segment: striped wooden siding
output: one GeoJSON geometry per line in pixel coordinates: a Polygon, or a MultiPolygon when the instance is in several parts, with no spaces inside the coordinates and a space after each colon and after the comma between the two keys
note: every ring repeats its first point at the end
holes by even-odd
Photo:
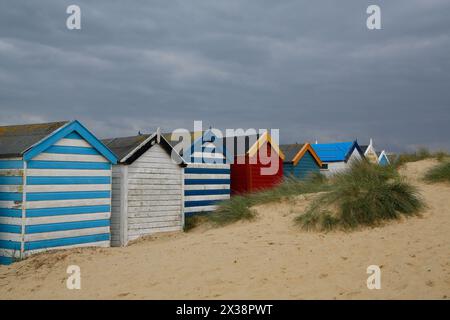
{"type": "Polygon", "coordinates": [[[113,246],[124,246],[130,241],[142,236],[161,232],[176,231],[182,230],[184,224],[183,205],[183,168],[173,162],[170,156],[161,146],[156,144],[152,147],[138,159],[130,165],[116,165],[113,169],[113,191],[112,224],[111,232],[113,246]]]}
{"type": "Polygon", "coordinates": [[[230,197],[230,165],[226,163],[226,158],[222,152],[217,152],[215,144],[207,141],[202,143],[201,150],[192,150],[190,161],[185,169],[184,182],[184,211],[186,216],[214,211],[217,207],[217,203],[230,197]]]}
{"type": "Polygon", "coordinates": [[[230,164],[203,164],[189,163],[185,169],[185,184],[184,189],[185,200],[184,204],[185,208],[185,214],[188,215],[199,213],[214,211],[218,202],[222,200],[229,199],[230,195],[230,164]]]}
{"type": "MultiPolygon", "coordinates": [[[[0,167],[0,245],[1,254],[12,254],[23,257],[36,252],[57,248],[68,248],[76,246],[109,246],[110,242],[111,180],[111,164],[88,143],[77,134],[70,134],[27,162],[15,161],[15,167],[11,168],[12,164],[2,160],[0,167]]],[[[1,262],[9,262],[4,255],[1,262]]]]}
{"type": "Polygon", "coordinates": [[[320,168],[309,151],[304,154],[304,155],[299,161],[295,167],[292,163],[285,163],[283,170],[285,176],[293,176],[300,179],[305,179],[310,175],[314,173],[320,173],[320,168]]]}
{"type": "Polygon", "coordinates": [[[9,264],[13,262],[14,258],[19,258],[21,249],[22,217],[23,180],[24,164],[21,159],[5,159],[0,161],[0,264],[9,264]]]}

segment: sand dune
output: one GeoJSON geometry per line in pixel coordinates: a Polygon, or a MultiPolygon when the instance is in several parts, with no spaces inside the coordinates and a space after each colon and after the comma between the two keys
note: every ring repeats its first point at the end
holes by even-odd
{"type": "Polygon", "coordinates": [[[428,206],[422,216],[391,223],[379,228],[370,228],[352,232],[311,233],[300,230],[293,223],[294,217],[306,207],[311,196],[299,197],[295,203],[279,203],[256,207],[259,214],[257,221],[239,223],[226,227],[214,229],[201,228],[185,234],[181,233],[154,237],[140,241],[126,248],[86,248],[42,254],[9,266],[0,266],[0,299],[230,299],[450,299],[450,184],[426,185],[417,178],[435,162],[431,160],[408,164],[403,173],[415,184],[419,186],[428,206]],[[382,274],[382,290],[368,290],[366,286],[366,267],[373,264],[381,266],[382,274]],[[80,265],[82,276],[82,290],[68,290],[65,285],[67,265],[80,265]]]}

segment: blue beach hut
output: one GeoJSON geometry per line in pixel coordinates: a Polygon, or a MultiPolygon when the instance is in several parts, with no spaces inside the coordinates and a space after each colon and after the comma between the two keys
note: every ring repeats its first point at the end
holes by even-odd
{"type": "Polygon", "coordinates": [[[0,264],[7,264],[36,252],[52,249],[85,246],[110,246],[111,178],[111,166],[117,162],[116,156],[78,121],[39,124],[6,126],[0,127],[0,264]]]}

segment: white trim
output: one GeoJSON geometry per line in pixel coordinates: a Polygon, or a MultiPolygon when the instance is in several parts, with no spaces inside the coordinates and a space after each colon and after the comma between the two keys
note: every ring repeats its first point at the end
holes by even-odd
{"type": "Polygon", "coordinates": [[[64,238],[73,237],[92,235],[110,233],[110,226],[106,227],[87,228],[83,229],[69,230],[49,232],[40,233],[26,234],[25,239],[26,242],[33,241],[48,240],[64,238]]]}
{"type": "Polygon", "coordinates": [[[4,177],[7,176],[13,177],[22,176],[22,173],[23,169],[6,169],[2,168],[1,170],[0,168],[0,176],[4,177]]]}
{"type": "Polygon", "coordinates": [[[88,142],[83,139],[69,139],[63,138],[53,144],[55,145],[53,146],[62,146],[81,147],[87,147],[92,148],[92,147],[88,142]]]}
{"type": "Polygon", "coordinates": [[[120,162],[124,162],[136,152],[144,146],[152,139],[156,136],[156,133],[154,133],[151,135],[134,149],[123,158],[120,161],[120,162]]]}
{"type": "Polygon", "coordinates": [[[26,218],[26,226],[44,224],[58,223],[73,222],[84,221],[97,220],[110,219],[110,212],[101,212],[103,213],[80,214],[76,214],[56,216],[36,217],[30,218],[26,218]]]}
{"type": "Polygon", "coordinates": [[[121,183],[120,184],[120,217],[119,238],[121,246],[126,246],[128,242],[128,165],[121,165],[120,168],[121,183]]]}
{"type": "Polygon", "coordinates": [[[22,192],[23,185],[0,185],[0,192],[22,192]]]}
{"type": "Polygon", "coordinates": [[[110,245],[109,241],[100,241],[98,242],[93,242],[89,243],[77,244],[72,245],[55,247],[39,249],[26,251],[25,254],[26,257],[41,252],[52,251],[68,249],[84,247],[109,247],[110,245]]]}
{"type": "Polygon", "coordinates": [[[0,256],[7,257],[11,258],[9,257],[20,259],[20,252],[19,250],[7,249],[2,249],[4,248],[0,249],[0,256]]]}
{"type": "Polygon", "coordinates": [[[230,184],[212,184],[210,185],[186,185],[184,186],[185,190],[215,190],[230,189],[230,184]]]}
{"type": "Polygon", "coordinates": [[[217,206],[215,205],[211,206],[203,206],[193,207],[185,208],[184,212],[185,211],[187,213],[193,212],[208,211],[213,211],[217,209],[217,206]]]}
{"type": "Polygon", "coordinates": [[[21,209],[21,204],[14,201],[0,201],[0,208],[13,209],[21,209]]]}
{"type": "Polygon", "coordinates": [[[81,169],[77,170],[61,169],[28,169],[27,173],[29,177],[30,176],[48,176],[52,177],[63,176],[79,176],[98,177],[102,177],[106,176],[107,177],[111,176],[110,170],[85,170],[81,169]]]}
{"type": "Polygon", "coordinates": [[[0,217],[0,224],[8,224],[12,225],[21,226],[22,222],[22,218],[14,217],[0,217]]]}
{"type": "Polygon", "coordinates": [[[230,195],[226,194],[224,195],[199,195],[189,196],[185,196],[185,201],[194,201],[211,200],[225,200],[230,198],[230,195]]]}
{"type": "Polygon", "coordinates": [[[79,185],[27,185],[27,192],[60,192],[83,191],[110,191],[110,184],[99,184],[101,185],[89,184],[85,185],[81,184],[79,185]]]}
{"type": "Polygon", "coordinates": [[[194,174],[185,174],[185,179],[228,179],[230,178],[230,174],[210,174],[196,173],[194,174]]]}
{"type": "Polygon", "coordinates": [[[22,238],[22,235],[18,233],[12,233],[4,232],[0,232],[0,240],[11,241],[21,242],[22,238]]]}
{"type": "Polygon", "coordinates": [[[99,199],[85,199],[63,200],[39,201],[30,201],[26,203],[26,209],[42,209],[49,208],[66,207],[83,206],[106,205],[111,205],[111,198],[101,198],[99,199]]]}
{"type": "Polygon", "coordinates": [[[110,161],[101,155],[94,155],[72,154],[58,154],[46,153],[42,153],[33,158],[33,160],[46,161],[58,161],[81,162],[102,162],[107,163],[110,161]]]}

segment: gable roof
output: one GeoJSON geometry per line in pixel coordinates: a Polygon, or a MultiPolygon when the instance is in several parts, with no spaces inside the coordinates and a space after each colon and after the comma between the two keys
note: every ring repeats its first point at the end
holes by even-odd
{"type": "Polygon", "coordinates": [[[285,157],[285,162],[293,163],[294,166],[296,166],[300,160],[306,153],[306,152],[310,152],[310,153],[316,162],[320,167],[322,166],[322,162],[317,154],[312,147],[310,143],[300,144],[295,143],[297,144],[290,144],[280,145],[280,150],[284,153],[285,157]]]}
{"type": "MultiPolygon", "coordinates": [[[[202,131],[190,132],[188,133],[190,138],[191,144],[190,146],[184,145],[181,156],[185,159],[189,160],[191,156],[193,151],[200,150],[204,143],[211,142],[213,138],[217,138],[217,137],[210,128],[209,130],[202,131]]],[[[220,153],[224,155],[226,161],[230,162],[232,160],[228,158],[228,153],[225,146],[225,138],[218,138],[218,144],[215,139],[212,143],[215,145],[214,153],[220,153]]],[[[172,140],[172,133],[164,133],[162,135],[173,148],[181,142],[178,140],[172,140]]],[[[185,139],[183,138],[182,142],[184,143],[185,139]]]]}
{"type": "Polygon", "coordinates": [[[226,137],[228,147],[231,139],[231,144],[234,150],[234,155],[237,156],[247,155],[251,157],[255,156],[259,150],[265,143],[269,143],[274,150],[280,157],[283,161],[285,159],[285,155],[280,149],[278,144],[273,141],[269,133],[267,131],[262,134],[249,135],[241,136],[236,136],[226,137]],[[244,142],[244,145],[241,144],[244,142]]]}
{"type": "Polygon", "coordinates": [[[347,161],[356,148],[360,154],[363,155],[362,151],[356,140],[355,141],[345,142],[330,143],[320,144],[313,144],[312,146],[315,151],[319,157],[323,162],[338,162],[347,161]]]}
{"type": "Polygon", "coordinates": [[[179,165],[184,166],[185,162],[178,153],[174,150],[172,145],[160,134],[158,143],[158,132],[151,134],[143,134],[135,136],[112,138],[102,140],[104,144],[112,150],[118,158],[120,163],[127,164],[131,164],[154,145],[159,143],[168,154],[172,156],[173,151],[177,159],[174,159],[179,165]]]}
{"type": "Polygon", "coordinates": [[[386,158],[387,163],[389,164],[391,163],[389,158],[384,149],[382,152],[377,152],[378,158],[378,163],[380,163],[384,157],[385,160],[386,158]]]}
{"type": "Polygon", "coordinates": [[[365,154],[369,146],[370,145],[360,145],[361,151],[365,154]]]}
{"type": "Polygon", "coordinates": [[[26,161],[30,160],[47,149],[59,140],[64,138],[71,133],[75,132],[84,139],[104,157],[114,164],[117,162],[116,156],[98,139],[85,127],[79,121],[75,120],[70,122],[66,121],[40,124],[20,125],[0,127],[0,158],[15,157],[22,157],[26,161]]]}
{"type": "Polygon", "coordinates": [[[7,126],[0,126],[0,158],[16,157],[20,157],[29,149],[34,145],[55,131],[68,123],[67,121],[63,121],[59,122],[54,122],[38,124],[15,125],[7,126]]]}

